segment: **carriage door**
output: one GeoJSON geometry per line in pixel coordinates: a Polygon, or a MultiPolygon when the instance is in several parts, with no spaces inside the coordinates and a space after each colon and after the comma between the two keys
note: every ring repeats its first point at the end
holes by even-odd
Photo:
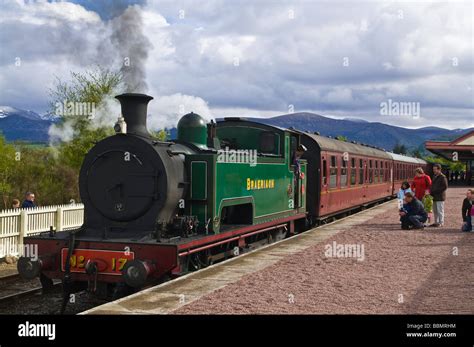
{"type": "Polygon", "coordinates": [[[317,206],[317,210],[319,211],[318,215],[323,215],[328,205],[328,171],[329,173],[328,164],[328,160],[330,160],[326,152],[321,152],[321,163],[320,167],[321,169],[320,180],[319,185],[320,183],[320,197],[319,206],[317,206]]]}

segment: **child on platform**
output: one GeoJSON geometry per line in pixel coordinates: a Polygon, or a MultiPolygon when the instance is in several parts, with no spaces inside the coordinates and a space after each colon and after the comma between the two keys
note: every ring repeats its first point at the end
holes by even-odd
{"type": "Polygon", "coordinates": [[[429,224],[431,223],[431,219],[433,212],[433,196],[430,195],[428,190],[426,190],[423,198],[422,201],[424,208],[427,213],[428,217],[427,222],[429,224]]]}
{"type": "Polygon", "coordinates": [[[412,191],[410,187],[410,185],[407,181],[403,181],[405,182],[402,182],[401,187],[397,195],[399,207],[400,210],[403,207],[404,203],[405,194],[408,192],[412,193],[412,191]]]}

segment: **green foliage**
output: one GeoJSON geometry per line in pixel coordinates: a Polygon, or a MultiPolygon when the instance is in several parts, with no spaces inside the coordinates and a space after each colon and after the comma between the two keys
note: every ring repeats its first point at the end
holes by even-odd
{"type": "Polygon", "coordinates": [[[447,160],[444,158],[437,156],[427,156],[423,158],[423,159],[431,163],[438,163],[442,165],[442,166],[446,166],[452,171],[462,171],[466,170],[465,163],[461,162],[454,162],[447,160]]]}
{"type": "Polygon", "coordinates": [[[71,102],[90,102],[98,105],[103,101],[105,96],[110,95],[116,92],[122,78],[120,72],[113,71],[100,67],[98,67],[93,70],[83,73],[71,72],[71,81],[67,82],[62,81],[60,78],[56,77],[55,85],[49,92],[51,97],[50,106],[51,113],[55,111],[58,103],[71,102]]]}
{"type": "Polygon", "coordinates": [[[412,151],[411,155],[416,158],[421,158],[419,159],[423,158],[423,154],[422,151],[418,150],[420,149],[416,149],[412,151]]]}
{"type": "Polygon", "coordinates": [[[2,198],[2,204],[0,208],[10,208],[13,199],[16,198],[23,201],[25,191],[33,191],[37,199],[37,203],[41,205],[58,204],[67,202],[72,198],[78,200],[79,194],[77,184],[78,173],[75,169],[61,163],[57,155],[57,148],[51,147],[47,147],[31,146],[23,143],[5,144],[4,138],[0,136],[0,194],[2,198]]]}
{"type": "Polygon", "coordinates": [[[60,162],[66,166],[70,167],[78,171],[82,164],[84,157],[87,153],[94,145],[96,143],[105,137],[113,135],[113,130],[104,128],[95,129],[91,130],[86,128],[80,134],[71,141],[63,143],[58,147],[60,162]]]}
{"type": "Polygon", "coordinates": [[[394,147],[392,151],[394,152],[392,153],[406,155],[407,153],[407,149],[405,145],[397,143],[394,147]]]}
{"type": "MultiPolygon", "coordinates": [[[[96,69],[83,73],[79,73],[71,72],[71,82],[64,82],[59,79],[56,80],[55,87],[50,90],[51,99],[50,106],[52,111],[56,109],[58,105],[63,105],[70,102],[81,103],[89,103],[94,105],[96,109],[100,107],[106,99],[119,92],[121,80],[121,73],[98,67],[96,69]]],[[[97,142],[108,136],[113,134],[112,124],[108,127],[95,128],[91,126],[92,118],[83,115],[71,114],[62,114],[59,128],[71,127],[74,135],[71,141],[60,144],[59,149],[59,155],[62,163],[78,171],[85,155],[93,146],[97,142]]]]}
{"type": "Polygon", "coordinates": [[[164,129],[157,131],[151,131],[151,136],[159,141],[166,141],[169,139],[169,135],[167,131],[164,129]]]}
{"type": "Polygon", "coordinates": [[[0,194],[3,195],[7,194],[11,189],[12,179],[15,173],[15,148],[11,145],[7,144],[4,137],[0,133],[0,194]]]}
{"type": "MultiPolygon", "coordinates": [[[[16,198],[23,201],[25,191],[33,191],[36,196],[36,200],[39,205],[43,205],[67,203],[72,199],[80,201],[78,185],[78,177],[80,168],[85,155],[95,143],[108,136],[113,134],[112,124],[108,127],[101,127],[93,126],[91,117],[83,114],[68,113],[58,114],[61,118],[57,126],[60,132],[72,129],[73,138],[69,141],[65,141],[48,146],[40,146],[18,142],[13,144],[7,144],[0,133],[0,195],[3,199],[3,203],[0,208],[10,208],[12,199],[16,198]]],[[[94,105],[96,110],[100,107],[105,100],[120,92],[121,77],[120,73],[98,67],[86,73],[71,73],[71,80],[67,82],[57,79],[54,87],[50,91],[50,112],[57,114],[57,110],[66,103],[89,103],[94,105]]]]}
{"type": "Polygon", "coordinates": [[[346,137],[342,135],[338,135],[334,138],[341,141],[347,142],[347,137],[346,137]]]}

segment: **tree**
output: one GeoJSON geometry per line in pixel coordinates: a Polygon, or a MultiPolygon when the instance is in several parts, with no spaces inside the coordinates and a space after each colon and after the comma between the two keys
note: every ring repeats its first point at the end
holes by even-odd
{"type": "Polygon", "coordinates": [[[15,150],[13,146],[6,143],[4,136],[0,132],[0,195],[2,195],[3,200],[3,204],[5,208],[8,206],[8,200],[12,187],[12,179],[14,175],[15,171],[15,165],[16,155],[15,150]]]}
{"type": "MultiPolygon", "coordinates": [[[[65,103],[92,103],[97,107],[103,102],[105,98],[117,93],[122,79],[122,74],[99,66],[92,70],[84,73],[71,72],[71,82],[65,82],[57,77],[54,87],[49,90],[50,96],[50,112],[56,114],[59,107],[65,103]]],[[[81,131],[81,127],[90,123],[90,118],[86,117],[82,114],[69,113],[67,114],[63,113],[57,115],[61,117],[61,121],[73,120],[76,127],[81,131]]]]}
{"type": "Polygon", "coordinates": [[[94,144],[104,138],[113,134],[112,123],[110,127],[100,127],[92,126],[92,118],[83,113],[78,114],[76,110],[83,110],[83,107],[72,107],[65,112],[67,106],[82,105],[93,105],[96,110],[104,105],[105,101],[113,97],[113,95],[120,92],[122,76],[119,72],[115,72],[98,66],[96,69],[83,73],[71,72],[71,82],[64,82],[58,78],[55,85],[50,91],[51,100],[50,103],[50,111],[58,114],[57,109],[62,110],[58,127],[60,131],[72,134],[72,138],[59,144],[59,150],[60,157],[64,164],[78,170],[86,153],[91,149],[94,144]]]}
{"type": "Polygon", "coordinates": [[[68,132],[73,135],[49,146],[38,147],[27,143],[17,142],[8,145],[0,133],[0,197],[3,201],[3,207],[9,208],[13,198],[22,199],[26,191],[33,191],[36,196],[36,200],[39,205],[59,204],[69,202],[71,198],[79,202],[78,176],[80,167],[85,155],[96,142],[114,133],[111,124],[105,128],[92,123],[92,118],[77,111],[81,109],[72,107],[73,112],[56,112],[60,107],[64,111],[66,104],[87,103],[94,105],[96,109],[107,104],[106,101],[112,98],[115,93],[120,93],[121,83],[121,74],[99,67],[89,72],[83,73],[71,73],[71,81],[65,83],[58,78],[54,87],[50,91],[51,98],[49,111],[59,115],[61,120],[55,125],[58,134],[68,132]]]}
{"type": "Polygon", "coordinates": [[[407,149],[405,145],[397,143],[394,147],[393,149],[393,153],[398,154],[403,154],[403,155],[407,154],[407,149]]]}
{"type": "Polygon", "coordinates": [[[346,137],[342,135],[338,135],[334,138],[341,141],[347,142],[347,137],[346,137]]]}
{"type": "Polygon", "coordinates": [[[423,159],[430,163],[438,163],[444,166],[448,166],[451,171],[461,171],[466,169],[465,167],[465,163],[463,162],[453,162],[445,159],[445,158],[438,156],[427,156],[423,159]]]}
{"type": "Polygon", "coordinates": [[[412,155],[413,157],[422,159],[423,157],[422,151],[420,149],[416,149],[412,151],[412,155]]]}

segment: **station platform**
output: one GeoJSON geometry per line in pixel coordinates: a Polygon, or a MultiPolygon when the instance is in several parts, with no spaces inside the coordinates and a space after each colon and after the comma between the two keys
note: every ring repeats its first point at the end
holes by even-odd
{"type": "Polygon", "coordinates": [[[474,233],[460,233],[461,219],[461,205],[467,188],[458,187],[449,189],[445,209],[445,226],[441,228],[426,228],[422,230],[400,230],[397,201],[391,201],[296,236],[225,261],[194,273],[86,311],[81,314],[418,314],[474,314],[474,233]]]}

